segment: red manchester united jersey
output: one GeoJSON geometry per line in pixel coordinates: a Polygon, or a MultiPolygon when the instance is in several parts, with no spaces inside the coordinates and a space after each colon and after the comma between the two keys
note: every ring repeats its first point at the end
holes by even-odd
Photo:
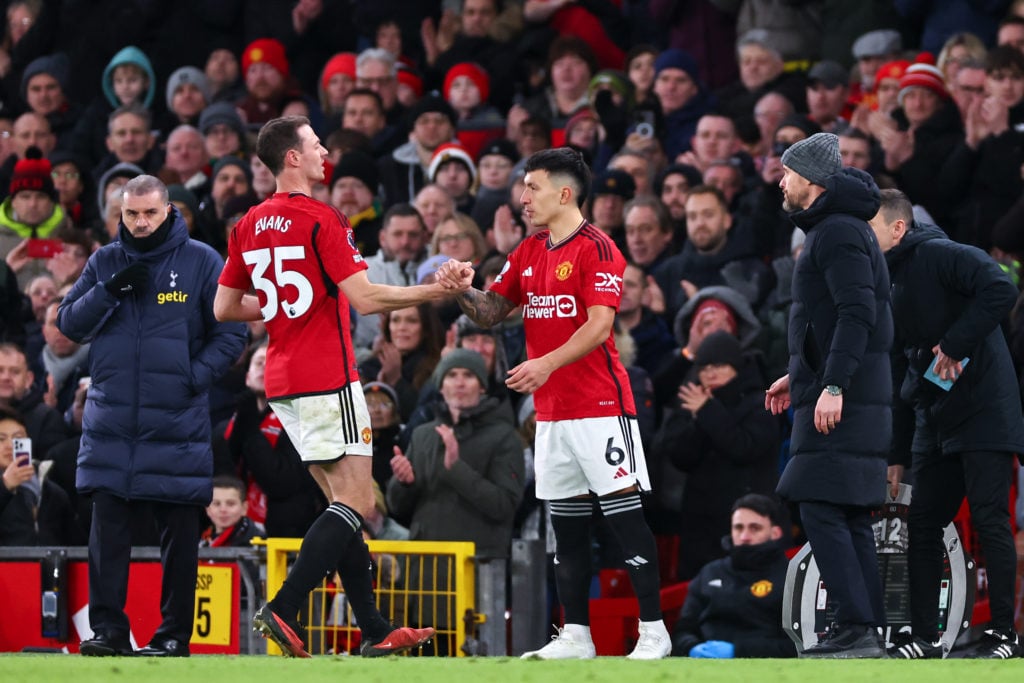
{"type": "Polygon", "coordinates": [[[269,337],[265,375],[266,397],[273,399],[335,391],[358,379],[350,332],[349,302],[335,284],[367,267],[355,245],[353,231],[346,217],[331,207],[300,193],[277,193],[252,209],[236,224],[229,239],[227,260],[219,280],[220,284],[241,290],[256,289],[269,337]]]}
{"type": "MultiPolygon", "coordinates": [[[[511,254],[491,289],[516,304],[522,304],[528,357],[538,358],[563,345],[588,319],[588,306],[603,305],[618,310],[625,263],[623,256],[610,238],[591,224],[584,222],[570,237],[555,246],[550,244],[549,231],[544,230],[524,240],[511,254]]],[[[627,374],[619,359],[611,332],[607,340],[584,357],[555,371],[535,395],[536,419],[546,421],[636,414],[627,374]]]]}

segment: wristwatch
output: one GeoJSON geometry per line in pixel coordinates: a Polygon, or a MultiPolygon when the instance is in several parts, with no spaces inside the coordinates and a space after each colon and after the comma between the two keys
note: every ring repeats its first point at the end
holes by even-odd
{"type": "Polygon", "coordinates": [[[827,385],[823,388],[829,395],[834,396],[841,396],[843,392],[842,388],[837,385],[827,385]]]}

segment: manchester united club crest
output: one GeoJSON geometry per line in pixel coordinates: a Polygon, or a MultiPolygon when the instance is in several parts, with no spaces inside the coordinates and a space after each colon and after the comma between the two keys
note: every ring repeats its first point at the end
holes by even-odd
{"type": "Polygon", "coordinates": [[[767,580],[760,580],[751,585],[750,590],[753,596],[760,598],[764,598],[772,592],[773,586],[772,582],[767,580]]]}
{"type": "Polygon", "coordinates": [[[566,261],[557,265],[555,269],[555,275],[558,281],[564,281],[569,278],[573,271],[573,263],[566,261]]]}
{"type": "Polygon", "coordinates": [[[371,429],[367,427],[362,430],[361,434],[361,438],[364,444],[370,444],[372,437],[372,433],[371,429]]]}

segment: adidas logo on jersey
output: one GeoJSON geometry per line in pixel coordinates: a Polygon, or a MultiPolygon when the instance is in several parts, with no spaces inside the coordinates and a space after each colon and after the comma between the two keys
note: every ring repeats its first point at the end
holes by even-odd
{"type": "Polygon", "coordinates": [[[617,479],[628,476],[629,474],[623,467],[619,467],[613,477],[613,479],[617,479]]]}
{"type": "Polygon", "coordinates": [[[532,266],[528,266],[525,270],[522,271],[521,276],[522,277],[532,277],[533,275],[532,266]]]}

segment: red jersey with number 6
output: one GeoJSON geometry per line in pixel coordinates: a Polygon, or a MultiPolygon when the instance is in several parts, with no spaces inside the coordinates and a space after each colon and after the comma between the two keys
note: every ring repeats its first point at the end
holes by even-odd
{"type": "Polygon", "coordinates": [[[277,193],[251,209],[234,227],[229,238],[227,260],[218,282],[225,286],[243,290],[256,289],[269,337],[265,374],[265,387],[268,400],[335,391],[358,379],[350,332],[349,302],[336,284],[367,267],[355,244],[353,231],[346,217],[335,209],[302,193],[277,193]]]}
{"type": "MultiPolygon", "coordinates": [[[[618,309],[621,297],[625,259],[612,240],[597,228],[584,221],[570,237],[555,245],[549,244],[550,231],[544,230],[523,240],[511,254],[491,289],[518,305],[522,305],[528,357],[533,360],[563,345],[588,319],[588,307],[600,305],[618,309]]],[[[534,397],[538,421],[548,421],[636,414],[628,376],[619,358],[612,333],[586,356],[553,372],[546,383],[537,390],[534,397]]]]}

